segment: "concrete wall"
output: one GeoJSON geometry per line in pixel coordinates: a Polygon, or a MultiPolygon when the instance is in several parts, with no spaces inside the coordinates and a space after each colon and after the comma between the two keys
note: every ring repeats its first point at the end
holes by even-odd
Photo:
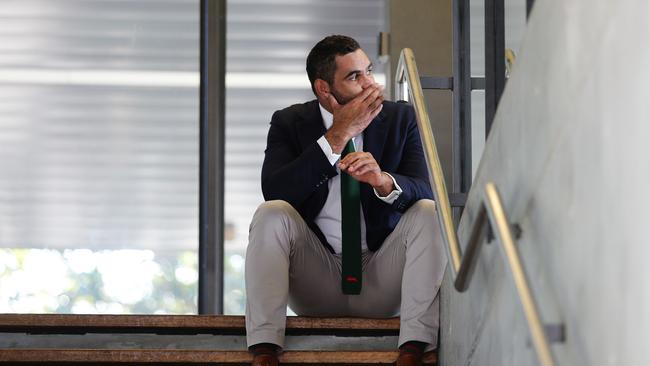
{"type": "MultiPolygon", "coordinates": [[[[521,224],[523,234],[518,244],[545,322],[563,322],[566,326],[566,342],[552,347],[558,363],[564,365],[646,365],[650,363],[650,275],[649,214],[650,146],[650,23],[650,3],[646,0],[538,0],[532,14],[519,57],[503,96],[460,226],[461,241],[468,237],[470,224],[477,211],[486,181],[497,182],[511,221],[521,224]]],[[[510,274],[506,269],[497,242],[484,246],[470,289],[461,295],[453,290],[448,275],[443,289],[441,361],[443,365],[537,365],[536,355],[528,343],[528,330],[510,274]]]]}

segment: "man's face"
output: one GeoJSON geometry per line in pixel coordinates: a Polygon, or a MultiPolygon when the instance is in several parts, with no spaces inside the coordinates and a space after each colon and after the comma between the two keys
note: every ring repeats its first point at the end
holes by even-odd
{"type": "Polygon", "coordinates": [[[374,84],[374,78],[372,74],[372,70],[373,66],[366,54],[360,48],[354,52],[340,56],[336,56],[335,61],[337,65],[330,91],[339,104],[343,105],[350,101],[368,87],[374,84]]]}

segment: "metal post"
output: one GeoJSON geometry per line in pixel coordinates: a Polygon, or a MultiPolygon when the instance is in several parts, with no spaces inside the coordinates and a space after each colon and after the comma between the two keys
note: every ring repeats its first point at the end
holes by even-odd
{"type": "MultiPolygon", "coordinates": [[[[453,7],[453,118],[452,133],[453,137],[452,180],[452,193],[467,193],[471,184],[472,163],[471,142],[471,89],[470,44],[470,13],[469,0],[454,0],[453,7]]],[[[458,224],[462,208],[454,208],[454,222],[458,224]]]]}
{"type": "Polygon", "coordinates": [[[498,103],[505,85],[505,41],[504,8],[504,0],[485,0],[485,77],[486,89],[485,93],[486,107],[486,136],[488,136],[496,111],[498,103]]]}
{"type": "Polygon", "coordinates": [[[223,314],[223,276],[224,162],[225,129],[224,125],[225,105],[225,60],[226,0],[201,0],[200,5],[200,143],[199,232],[199,281],[198,310],[199,314],[223,314]]]}

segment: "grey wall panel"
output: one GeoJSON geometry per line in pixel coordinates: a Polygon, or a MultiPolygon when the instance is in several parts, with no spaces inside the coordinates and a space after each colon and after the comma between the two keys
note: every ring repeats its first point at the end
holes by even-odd
{"type": "MultiPolygon", "coordinates": [[[[560,365],[646,365],[650,360],[647,338],[650,328],[650,267],[645,263],[648,256],[647,233],[649,194],[646,188],[650,173],[648,140],[650,136],[647,80],[649,79],[650,49],[638,46],[650,40],[650,30],[646,17],[650,10],[650,3],[638,0],[628,0],[616,2],[578,0],[570,2],[551,0],[536,2],[521,48],[519,58],[504,92],[460,227],[461,239],[469,236],[469,225],[476,214],[484,183],[491,180],[499,186],[506,210],[512,221],[520,224],[524,234],[517,244],[540,306],[542,319],[547,323],[565,323],[566,341],[551,348],[560,365]]],[[[474,281],[466,293],[458,294],[446,283],[444,301],[441,356],[443,364],[484,365],[536,365],[534,350],[525,342],[529,337],[522,310],[498,247],[490,245],[483,248],[474,281]]]]}

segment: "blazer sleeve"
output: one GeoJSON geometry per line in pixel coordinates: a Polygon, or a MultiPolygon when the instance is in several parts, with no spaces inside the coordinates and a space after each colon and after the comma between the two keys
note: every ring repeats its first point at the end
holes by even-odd
{"type": "Polygon", "coordinates": [[[410,106],[406,107],[406,119],[405,140],[402,157],[396,172],[391,173],[403,191],[398,198],[392,203],[392,207],[399,212],[403,213],[417,201],[421,199],[434,199],[428,178],[428,172],[417,125],[413,109],[410,106]]]}
{"type": "Polygon", "coordinates": [[[298,122],[291,116],[287,116],[281,111],[276,111],[272,118],[268,135],[264,161],[262,169],[262,190],[265,200],[283,200],[297,208],[303,205],[308,198],[318,189],[325,189],[330,178],[338,174],[336,170],[330,163],[315,139],[309,143],[303,148],[300,143],[298,122]]]}

